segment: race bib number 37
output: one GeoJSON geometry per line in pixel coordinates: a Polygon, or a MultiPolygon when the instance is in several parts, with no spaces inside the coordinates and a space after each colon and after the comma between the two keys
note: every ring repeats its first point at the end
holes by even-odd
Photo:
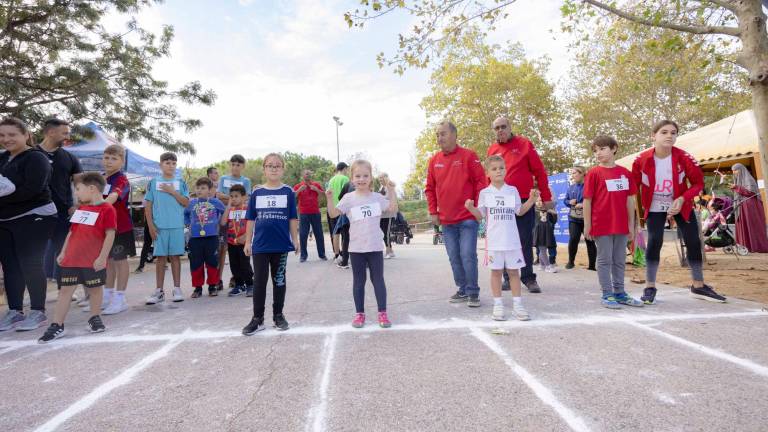
{"type": "Polygon", "coordinates": [[[97,221],[99,214],[98,212],[93,212],[81,210],[76,210],[72,216],[70,220],[71,223],[88,225],[93,226],[97,221]]]}
{"type": "Polygon", "coordinates": [[[623,176],[621,178],[615,179],[605,180],[606,186],[609,192],[616,192],[627,191],[629,188],[629,179],[623,176]]]}
{"type": "Polygon", "coordinates": [[[287,195],[267,195],[263,196],[256,196],[256,209],[276,209],[287,208],[287,195]]]}
{"type": "Polygon", "coordinates": [[[485,196],[485,201],[484,206],[488,208],[515,208],[516,204],[515,196],[511,195],[492,195],[490,194],[485,196]]]}
{"type": "Polygon", "coordinates": [[[379,203],[372,203],[351,208],[349,213],[349,217],[351,221],[358,221],[370,218],[380,217],[382,213],[381,207],[379,203]]]}

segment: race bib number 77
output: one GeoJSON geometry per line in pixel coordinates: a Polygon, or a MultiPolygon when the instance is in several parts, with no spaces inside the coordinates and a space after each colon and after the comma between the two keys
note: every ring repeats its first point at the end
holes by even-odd
{"type": "Polygon", "coordinates": [[[91,226],[95,225],[98,218],[99,214],[98,212],[93,212],[81,210],[76,210],[71,217],[70,222],[76,224],[82,224],[91,226]]]}
{"type": "Polygon", "coordinates": [[[629,179],[623,176],[621,178],[615,179],[605,180],[606,186],[609,192],[618,192],[625,191],[629,190],[629,179]]]}

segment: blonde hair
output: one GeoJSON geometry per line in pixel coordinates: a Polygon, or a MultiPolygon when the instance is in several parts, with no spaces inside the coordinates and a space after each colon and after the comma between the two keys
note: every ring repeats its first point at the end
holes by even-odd
{"type": "Polygon", "coordinates": [[[585,175],[587,171],[587,169],[583,166],[574,166],[569,169],[578,171],[583,175],[585,175]]]}
{"type": "Polygon", "coordinates": [[[126,152],[125,148],[122,145],[118,144],[112,144],[107,146],[104,150],[104,154],[108,154],[118,156],[124,160],[125,160],[125,156],[126,152]]]}
{"type": "Polygon", "coordinates": [[[283,166],[284,169],[285,167],[285,161],[282,155],[278,153],[269,153],[264,157],[262,166],[265,167],[267,162],[270,158],[275,158],[279,160],[283,166]]]}
{"type": "Polygon", "coordinates": [[[502,156],[498,155],[491,155],[486,159],[485,164],[485,168],[488,169],[491,165],[493,163],[500,163],[504,164],[506,169],[505,161],[502,156]]]}
{"type": "Polygon", "coordinates": [[[366,160],[358,159],[360,160],[356,160],[351,164],[350,173],[352,175],[354,175],[355,169],[359,167],[367,167],[367,168],[372,175],[372,167],[371,163],[366,160]]]}

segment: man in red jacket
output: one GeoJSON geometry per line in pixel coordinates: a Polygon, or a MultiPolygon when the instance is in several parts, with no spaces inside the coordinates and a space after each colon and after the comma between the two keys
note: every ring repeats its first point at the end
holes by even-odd
{"type": "Polygon", "coordinates": [[[433,155],[429,162],[425,190],[433,225],[442,225],[444,242],[458,290],[449,300],[454,303],[467,302],[469,307],[480,307],[476,247],[479,223],[465,207],[466,199],[477,200],[479,193],[486,185],[486,177],[481,163],[476,153],[457,145],[457,129],[450,121],[442,121],[437,128],[437,140],[441,150],[433,155]]]}
{"type": "MultiPolygon", "coordinates": [[[[552,194],[549,188],[547,172],[539,156],[530,140],[522,136],[512,134],[509,121],[506,117],[498,117],[492,125],[497,137],[497,141],[491,144],[487,152],[488,156],[493,155],[498,155],[504,158],[506,167],[505,183],[517,187],[523,202],[528,198],[527,194],[533,188],[535,179],[543,201],[547,208],[553,208],[552,194]]],[[[526,265],[521,270],[521,281],[531,293],[540,293],[541,291],[536,279],[536,275],[533,271],[533,234],[536,212],[530,211],[516,218],[517,225],[526,265]]],[[[509,277],[505,271],[503,289],[509,290],[509,277]]]]}

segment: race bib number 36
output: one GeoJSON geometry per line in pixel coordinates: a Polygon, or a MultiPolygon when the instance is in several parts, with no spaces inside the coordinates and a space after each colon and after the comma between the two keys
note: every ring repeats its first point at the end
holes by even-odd
{"type": "Polygon", "coordinates": [[[609,192],[614,192],[627,191],[629,188],[629,179],[623,176],[621,178],[615,179],[605,180],[606,186],[609,192]]]}
{"type": "Polygon", "coordinates": [[[98,212],[93,212],[81,210],[76,210],[72,216],[70,220],[71,223],[88,225],[91,226],[95,225],[98,218],[99,214],[98,212]]]}
{"type": "Polygon", "coordinates": [[[351,208],[349,213],[349,217],[351,221],[358,221],[370,218],[380,217],[382,213],[381,207],[379,203],[372,203],[351,208]]]}
{"type": "Polygon", "coordinates": [[[516,208],[516,201],[515,196],[511,195],[493,195],[489,194],[485,196],[485,201],[484,206],[488,208],[516,208]]]}
{"type": "Polygon", "coordinates": [[[276,209],[287,208],[287,195],[267,195],[263,196],[256,196],[256,209],[276,209]]]}

